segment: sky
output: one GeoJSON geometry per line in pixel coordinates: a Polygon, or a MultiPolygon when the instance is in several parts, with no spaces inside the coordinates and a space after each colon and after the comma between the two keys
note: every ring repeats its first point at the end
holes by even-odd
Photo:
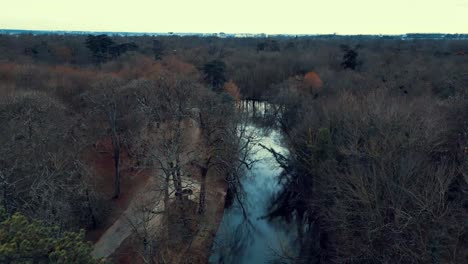
{"type": "Polygon", "coordinates": [[[419,33],[468,33],[468,0],[323,0],[319,1],[315,0],[78,0],[74,1],[64,0],[0,0],[0,29],[67,30],[91,31],[146,32],[179,32],[214,33],[218,32],[235,33],[300,34],[386,34],[419,33]]]}

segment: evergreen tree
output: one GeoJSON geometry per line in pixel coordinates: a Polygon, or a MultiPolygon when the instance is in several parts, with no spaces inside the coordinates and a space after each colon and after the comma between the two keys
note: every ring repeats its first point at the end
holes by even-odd
{"type": "Polygon", "coordinates": [[[111,48],[115,45],[111,38],[106,35],[102,34],[104,35],[93,36],[95,35],[89,35],[86,40],[86,45],[88,49],[92,52],[94,59],[96,63],[101,63],[106,61],[110,52],[111,48]]]}
{"type": "Polygon", "coordinates": [[[343,61],[341,65],[342,65],[344,69],[348,69],[355,70],[357,65],[358,65],[357,59],[358,53],[354,50],[349,48],[349,47],[345,45],[341,47],[343,49],[345,53],[343,56],[343,61]]]}
{"type": "Polygon", "coordinates": [[[84,242],[84,232],[66,232],[61,234],[58,228],[45,226],[42,222],[35,220],[29,220],[22,214],[16,213],[8,217],[4,210],[0,208],[0,263],[19,263],[23,264],[36,263],[80,263],[85,264],[102,263],[102,260],[94,260],[90,254],[93,246],[88,242],[84,242]]]}
{"type": "Polygon", "coordinates": [[[206,63],[203,68],[205,81],[209,83],[215,91],[220,91],[224,84],[226,80],[225,72],[226,66],[224,62],[219,60],[213,60],[213,61],[206,63]]]}

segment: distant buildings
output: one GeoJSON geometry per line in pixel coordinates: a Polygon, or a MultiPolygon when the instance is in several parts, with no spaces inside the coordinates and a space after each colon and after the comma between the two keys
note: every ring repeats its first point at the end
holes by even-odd
{"type": "Polygon", "coordinates": [[[0,34],[9,35],[19,35],[23,34],[40,35],[48,35],[52,34],[63,35],[69,34],[70,35],[98,35],[105,34],[111,36],[192,36],[207,37],[230,38],[255,38],[278,37],[307,37],[325,39],[331,39],[352,37],[365,38],[397,39],[407,40],[420,39],[461,39],[468,40],[468,34],[455,34],[433,33],[410,33],[398,35],[387,35],[383,34],[375,35],[367,35],[363,34],[353,35],[325,34],[276,34],[254,33],[227,33],[223,32],[215,33],[195,33],[169,32],[165,33],[149,32],[103,32],[81,31],[58,31],[34,30],[0,29],[0,34]]]}

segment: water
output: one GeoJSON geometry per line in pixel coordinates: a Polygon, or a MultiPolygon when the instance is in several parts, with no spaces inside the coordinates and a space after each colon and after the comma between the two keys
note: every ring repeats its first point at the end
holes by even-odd
{"type": "MultiPolygon", "coordinates": [[[[209,263],[251,263],[255,264],[268,263],[272,263],[286,252],[290,252],[289,247],[294,237],[295,231],[294,227],[279,220],[272,221],[262,218],[267,212],[272,196],[282,188],[278,183],[278,176],[281,170],[278,166],[269,152],[257,145],[254,148],[253,158],[260,159],[247,174],[241,180],[245,193],[242,201],[247,213],[245,218],[241,205],[235,200],[232,206],[224,211],[224,215],[214,242],[209,263]]],[[[285,155],[287,150],[280,145],[281,135],[274,130],[260,139],[260,143],[285,155]]],[[[252,125],[249,129],[260,129],[252,125]]]]}

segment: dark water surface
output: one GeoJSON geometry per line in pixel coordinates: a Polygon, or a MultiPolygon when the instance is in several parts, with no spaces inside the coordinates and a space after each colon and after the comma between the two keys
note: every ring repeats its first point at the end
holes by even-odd
{"type": "MultiPolygon", "coordinates": [[[[280,220],[271,221],[261,218],[267,213],[267,209],[271,201],[272,196],[280,190],[281,186],[278,182],[278,176],[281,170],[269,152],[258,145],[254,147],[253,159],[254,158],[259,160],[241,181],[244,187],[245,195],[243,198],[243,203],[247,213],[246,218],[239,203],[236,199],[232,206],[224,211],[224,215],[214,242],[209,263],[250,263],[254,264],[273,263],[283,251],[287,251],[294,238],[295,228],[287,224],[280,220]]],[[[281,153],[285,154],[287,150],[280,145],[281,137],[278,131],[274,130],[260,138],[260,143],[281,153]]],[[[261,130],[253,124],[249,129],[256,130],[261,130]]]]}

